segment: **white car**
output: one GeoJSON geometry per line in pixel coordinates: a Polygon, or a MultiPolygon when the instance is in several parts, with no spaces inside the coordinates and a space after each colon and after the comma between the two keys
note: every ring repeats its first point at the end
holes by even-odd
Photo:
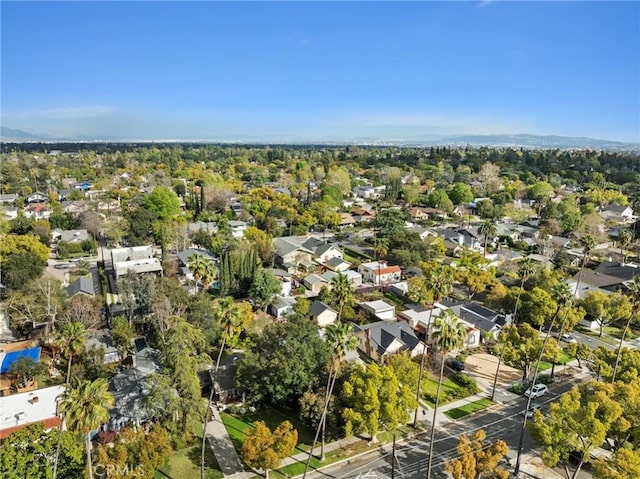
{"type": "Polygon", "coordinates": [[[577,343],[577,340],[572,336],[568,334],[563,334],[559,337],[562,342],[571,343],[577,343]]]}
{"type": "Polygon", "coordinates": [[[548,390],[547,386],[544,384],[539,383],[526,390],[524,394],[526,397],[530,397],[534,399],[541,397],[547,394],[548,390]]]}

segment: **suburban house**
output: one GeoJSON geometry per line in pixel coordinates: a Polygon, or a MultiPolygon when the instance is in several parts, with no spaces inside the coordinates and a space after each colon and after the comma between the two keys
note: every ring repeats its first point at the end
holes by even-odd
{"type": "Polygon", "coordinates": [[[337,319],[338,313],[334,309],[322,302],[317,300],[312,303],[309,310],[309,314],[312,320],[320,327],[325,327],[335,323],[337,319]]]}
{"type": "Polygon", "coordinates": [[[216,258],[207,250],[198,248],[190,248],[180,251],[176,254],[177,258],[178,273],[185,276],[189,280],[194,280],[193,276],[190,271],[188,265],[191,257],[195,255],[202,255],[204,259],[209,261],[216,262],[216,258]]]}
{"type": "Polygon", "coordinates": [[[294,311],[294,307],[296,303],[296,298],[289,296],[276,296],[271,303],[268,308],[268,312],[277,319],[281,319],[294,311]]]}
{"type": "Polygon", "coordinates": [[[110,380],[109,389],[114,397],[114,406],[110,413],[110,420],[106,429],[117,431],[128,425],[133,425],[137,426],[149,420],[148,408],[144,408],[144,399],[148,393],[148,376],[160,372],[159,352],[147,346],[145,341],[136,341],[136,351],[133,357],[134,366],[119,373],[110,380]]]}
{"type": "MultiPolygon", "coordinates": [[[[398,319],[406,323],[421,337],[426,338],[427,327],[430,331],[429,338],[434,330],[435,320],[441,316],[443,311],[450,308],[442,304],[436,303],[432,313],[430,309],[425,309],[417,305],[412,308],[403,311],[398,314],[398,319]]],[[[481,341],[481,334],[478,328],[473,324],[463,319],[458,315],[459,320],[466,325],[466,337],[463,345],[463,349],[478,346],[481,341]]]]}
{"type": "Polygon", "coordinates": [[[27,205],[24,210],[24,215],[29,218],[33,218],[35,220],[49,219],[52,213],[52,209],[47,205],[43,203],[36,203],[27,205]]]}
{"type": "Polygon", "coordinates": [[[581,273],[577,272],[571,280],[567,281],[577,298],[583,298],[587,292],[600,290],[609,293],[617,291],[625,291],[634,277],[640,275],[640,265],[633,263],[620,263],[608,261],[604,261],[597,266],[594,270],[586,269],[581,273]],[[575,289],[578,279],[580,279],[580,284],[578,290],[575,289]]]}
{"type": "Polygon", "coordinates": [[[62,241],[68,243],[80,243],[86,240],[90,240],[91,237],[86,229],[66,230],[55,229],[51,231],[52,241],[55,242],[62,241]]]}
{"type": "Polygon", "coordinates": [[[401,270],[399,266],[388,266],[385,260],[370,262],[359,264],[358,271],[362,276],[363,281],[375,284],[383,284],[395,282],[401,280],[401,270]]]}
{"type": "Polygon", "coordinates": [[[463,321],[479,331],[479,334],[471,338],[467,337],[467,346],[475,346],[479,345],[486,334],[497,335],[504,325],[511,323],[511,315],[506,315],[492,310],[474,302],[453,303],[448,307],[463,321]]]}
{"type": "Polygon", "coordinates": [[[353,227],[356,223],[355,219],[354,219],[350,213],[346,213],[342,212],[344,213],[339,213],[340,217],[340,222],[338,226],[338,227],[342,229],[342,228],[353,227]]]}
{"type": "Polygon", "coordinates": [[[278,294],[281,296],[291,296],[293,286],[292,277],[288,272],[280,269],[270,269],[273,273],[276,278],[281,282],[281,289],[278,294]]]}
{"type": "Polygon", "coordinates": [[[410,327],[407,322],[391,322],[382,321],[363,325],[354,325],[353,330],[358,340],[358,346],[359,350],[372,359],[380,363],[384,363],[388,357],[401,352],[408,352],[413,357],[424,354],[426,349],[424,343],[421,342],[410,327]]]}
{"type": "Polygon", "coordinates": [[[306,276],[303,280],[303,284],[310,292],[318,294],[323,287],[331,288],[330,282],[322,276],[313,273],[306,276]]]}
{"type": "Polygon", "coordinates": [[[65,392],[65,385],[58,385],[46,388],[0,397],[0,440],[5,438],[13,432],[24,428],[31,424],[42,423],[45,429],[58,428],[61,426],[61,421],[57,414],[57,406],[59,397],[65,392]]]}
{"type": "Polygon", "coordinates": [[[118,351],[113,344],[112,336],[109,330],[105,329],[95,331],[92,335],[88,337],[85,346],[85,351],[89,351],[93,349],[102,349],[104,354],[104,358],[103,360],[105,364],[119,362],[121,359],[118,351]]]}
{"type": "Polygon", "coordinates": [[[138,246],[136,247],[121,248],[111,249],[111,255],[112,265],[116,278],[126,275],[130,270],[137,274],[150,273],[156,274],[161,276],[163,271],[161,263],[158,258],[154,258],[152,246],[138,246]]]}
{"type": "Polygon", "coordinates": [[[79,200],[77,201],[65,201],[61,202],[62,210],[66,213],[77,215],[87,210],[87,202],[83,200],[79,200]]]}
{"type": "Polygon", "coordinates": [[[362,284],[362,276],[359,272],[352,270],[347,270],[342,274],[346,275],[349,280],[352,284],[356,288],[362,284]]]}
{"type": "Polygon", "coordinates": [[[331,271],[343,273],[351,267],[351,263],[344,260],[340,257],[337,256],[330,259],[322,265],[326,267],[331,271]]]}
{"type": "Polygon", "coordinates": [[[14,194],[0,194],[0,204],[5,205],[5,204],[12,205],[16,202],[19,197],[17,194],[13,193],[14,194]]]}
{"type": "Polygon", "coordinates": [[[386,189],[385,185],[378,186],[368,185],[360,185],[362,186],[357,186],[352,189],[352,194],[356,197],[364,199],[380,199],[384,194],[386,189]]]}
{"type": "Polygon", "coordinates": [[[71,283],[65,288],[66,293],[69,298],[73,298],[75,296],[80,294],[85,296],[94,297],[98,292],[93,280],[92,276],[81,276],[71,283]]]}
{"type": "Polygon", "coordinates": [[[377,320],[388,321],[396,321],[395,310],[395,306],[387,303],[381,300],[376,300],[374,301],[364,302],[359,304],[360,308],[368,314],[372,318],[377,320]]]}
{"type": "Polygon", "coordinates": [[[44,192],[37,191],[27,196],[26,201],[27,204],[43,203],[48,202],[49,199],[47,194],[43,193],[44,192]]]}
{"type": "Polygon", "coordinates": [[[274,238],[273,243],[275,255],[275,262],[288,272],[294,273],[301,269],[308,271],[313,270],[318,263],[325,263],[333,258],[342,258],[343,254],[336,244],[326,242],[313,235],[306,235],[304,236],[291,236],[274,238]]]}
{"type": "Polygon", "coordinates": [[[237,239],[241,239],[244,235],[244,231],[246,230],[248,226],[247,222],[238,220],[229,220],[228,224],[231,231],[232,236],[237,239]]]}
{"type": "Polygon", "coordinates": [[[629,206],[625,206],[613,204],[610,204],[602,208],[602,209],[598,214],[602,219],[609,223],[622,224],[628,224],[633,222],[635,218],[633,209],[629,206]]]}
{"type": "Polygon", "coordinates": [[[354,220],[358,223],[367,223],[373,221],[376,217],[375,211],[365,208],[357,208],[352,210],[351,214],[354,220]]]}

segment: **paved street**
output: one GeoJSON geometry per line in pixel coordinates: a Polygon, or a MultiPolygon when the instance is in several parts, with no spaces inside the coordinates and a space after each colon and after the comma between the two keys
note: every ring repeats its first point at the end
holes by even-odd
{"type": "MultiPolygon", "coordinates": [[[[472,415],[465,420],[454,421],[437,430],[434,446],[435,455],[432,464],[432,479],[444,479],[448,477],[444,470],[444,463],[457,455],[456,446],[460,435],[465,432],[469,435],[478,429],[484,429],[489,440],[494,441],[501,439],[506,441],[510,449],[508,457],[514,465],[523,419],[521,414],[526,404],[526,399],[522,397],[509,404],[496,406],[485,412],[472,415]]],[[[322,471],[314,473],[311,477],[356,478],[391,478],[391,452],[390,447],[383,453],[376,451],[350,463],[326,468],[322,471]]],[[[429,443],[428,433],[398,445],[396,452],[396,476],[406,479],[415,478],[424,478],[426,473],[428,447],[429,443]]],[[[577,379],[573,378],[554,386],[544,400],[536,401],[540,403],[552,401],[578,383],[577,379]]],[[[532,458],[526,454],[532,452],[534,445],[526,431],[522,457],[532,458]]],[[[553,477],[553,473],[546,472],[547,477],[553,477]]],[[[589,475],[581,475],[580,478],[587,478],[589,475]]]]}

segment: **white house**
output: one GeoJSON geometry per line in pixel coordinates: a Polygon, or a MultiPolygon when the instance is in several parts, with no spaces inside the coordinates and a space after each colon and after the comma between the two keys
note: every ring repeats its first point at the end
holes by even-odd
{"type": "Polygon", "coordinates": [[[311,304],[309,311],[311,318],[320,327],[325,327],[335,323],[337,319],[338,313],[329,306],[322,302],[316,300],[311,304]]]}
{"type": "Polygon", "coordinates": [[[296,298],[289,296],[277,296],[268,307],[268,312],[276,318],[280,319],[294,311],[294,307],[296,303],[296,298]]]}
{"type": "Polygon", "coordinates": [[[388,266],[385,260],[380,261],[376,261],[359,264],[358,271],[362,276],[363,281],[375,284],[381,284],[392,283],[401,280],[401,268],[398,266],[388,266]]]}
{"type": "Polygon", "coordinates": [[[360,307],[370,315],[376,319],[386,321],[395,321],[395,306],[387,303],[381,300],[372,301],[360,303],[360,307]]]}
{"type": "Polygon", "coordinates": [[[32,391],[14,394],[0,398],[0,439],[3,439],[13,432],[24,428],[31,424],[42,423],[46,429],[61,427],[61,421],[57,414],[57,405],[58,399],[64,392],[65,388],[62,384],[32,391]]]}
{"type": "Polygon", "coordinates": [[[228,223],[231,231],[232,236],[237,239],[241,239],[244,235],[244,231],[247,229],[248,225],[245,221],[234,220],[230,220],[228,223]]]}

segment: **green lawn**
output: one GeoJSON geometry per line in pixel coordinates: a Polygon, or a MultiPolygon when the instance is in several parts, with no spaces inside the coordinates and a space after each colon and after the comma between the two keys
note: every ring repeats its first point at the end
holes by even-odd
{"type": "MultiPolygon", "coordinates": [[[[193,478],[200,477],[200,462],[201,446],[194,446],[176,451],[171,454],[164,465],[155,473],[154,479],[174,479],[193,478]]],[[[224,477],[221,471],[210,447],[207,446],[205,454],[206,479],[219,479],[224,477]]]]}
{"type": "Polygon", "coordinates": [[[247,428],[251,428],[254,422],[259,421],[263,421],[273,430],[282,422],[286,420],[290,421],[298,432],[298,444],[294,453],[304,451],[308,451],[315,435],[315,431],[300,422],[294,413],[269,408],[257,410],[253,413],[249,412],[242,417],[231,415],[225,412],[221,412],[221,416],[229,435],[237,449],[239,451],[245,436],[244,432],[247,428]]]}
{"type": "MultiPolygon", "coordinates": [[[[559,356],[558,360],[556,363],[556,369],[558,366],[573,360],[574,358],[563,351],[559,356]]],[[[552,363],[544,361],[541,361],[540,364],[539,371],[544,371],[548,370],[552,368],[552,363]]]]}
{"type": "MultiPolygon", "coordinates": [[[[449,379],[444,379],[442,383],[440,394],[440,399],[439,403],[444,404],[449,401],[444,399],[447,392],[457,390],[461,387],[449,379]]],[[[438,381],[435,379],[428,379],[425,381],[423,381],[423,398],[425,397],[424,395],[428,393],[435,397],[437,391],[438,381]]],[[[433,407],[434,403],[428,399],[424,399],[428,404],[433,407]]],[[[460,397],[455,400],[461,399],[460,397]]]]}
{"type": "Polygon", "coordinates": [[[472,413],[479,411],[488,407],[494,403],[489,399],[484,398],[480,400],[472,402],[445,412],[445,415],[453,419],[458,419],[472,413]]]}

